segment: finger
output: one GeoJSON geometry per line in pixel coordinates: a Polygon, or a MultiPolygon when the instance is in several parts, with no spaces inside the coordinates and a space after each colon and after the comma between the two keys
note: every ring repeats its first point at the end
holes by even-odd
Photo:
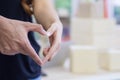
{"type": "Polygon", "coordinates": [[[57,27],[55,23],[53,24],[52,24],[50,28],[47,30],[48,36],[50,36],[56,31],[57,27]]]}
{"type": "Polygon", "coordinates": [[[23,49],[24,47],[24,52],[34,60],[38,65],[42,65],[43,64],[41,59],[40,58],[37,54],[36,52],[31,45],[28,39],[26,42],[26,44],[25,42],[23,49]]]}
{"type": "Polygon", "coordinates": [[[57,49],[56,47],[56,50],[48,61],[51,61],[55,56],[60,48],[59,45],[57,49]]]}
{"type": "MultiPolygon", "coordinates": [[[[49,49],[50,48],[45,48],[43,51],[43,56],[46,57],[48,55],[49,49]]],[[[50,59],[48,59],[48,61],[52,61],[50,60],[56,55],[57,51],[55,52],[54,53],[50,59]]]]}
{"type": "Polygon", "coordinates": [[[52,36],[49,37],[50,46],[52,46],[53,45],[54,37],[52,36]]]}
{"type": "Polygon", "coordinates": [[[51,57],[48,61],[51,61],[53,59],[60,49],[60,45],[58,45],[55,51],[51,57]]]}
{"type": "Polygon", "coordinates": [[[33,23],[27,22],[24,24],[26,25],[26,29],[29,31],[34,31],[39,33],[43,35],[47,35],[46,36],[48,35],[46,31],[43,29],[42,25],[33,23]]]}
{"type": "Polygon", "coordinates": [[[57,39],[55,39],[52,44],[52,45],[49,50],[48,55],[44,58],[43,63],[43,64],[47,62],[57,50],[58,45],[59,47],[59,42],[58,44],[57,39]]]}
{"type": "MultiPolygon", "coordinates": [[[[50,48],[45,48],[43,51],[43,55],[45,58],[48,54],[50,48]]],[[[52,58],[48,59],[48,61],[52,61],[50,60],[54,57],[52,56],[52,58]]],[[[53,53],[53,55],[54,55],[54,54],[53,53]]]]}
{"type": "Polygon", "coordinates": [[[46,57],[48,53],[49,49],[50,48],[45,48],[43,51],[43,56],[46,57]]]}
{"type": "Polygon", "coordinates": [[[49,60],[48,58],[49,63],[51,61],[56,54],[56,51],[49,60]]]}
{"type": "Polygon", "coordinates": [[[52,55],[54,54],[55,50],[52,50],[53,48],[48,52],[47,53],[47,54],[45,58],[43,60],[43,64],[44,64],[51,59],[52,55]]]}

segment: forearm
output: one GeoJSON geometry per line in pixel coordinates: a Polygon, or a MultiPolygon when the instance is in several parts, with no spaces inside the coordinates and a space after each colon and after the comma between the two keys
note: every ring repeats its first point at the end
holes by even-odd
{"type": "Polygon", "coordinates": [[[61,23],[57,14],[50,0],[33,0],[33,11],[36,19],[38,23],[42,24],[43,26],[46,30],[50,27],[52,23],[57,22],[61,24],[61,23]]]}

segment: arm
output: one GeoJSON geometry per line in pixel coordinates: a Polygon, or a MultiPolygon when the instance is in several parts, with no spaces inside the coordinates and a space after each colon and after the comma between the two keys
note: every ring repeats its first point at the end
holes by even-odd
{"type": "Polygon", "coordinates": [[[62,29],[63,27],[61,21],[60,21],[58,16],[55,10],[53,5],[52,4],[50,0],[33,0],[32,5],[33,3],[33,12],[38,23],[42,24],[42,25],[47,32],[50,33],[51,36],[49,38],[50,43],[50,47],[46,48],[43,53],[45,57],[43,61],[43,63],[44,63],[52,58],[58,51],[60,47],[62,33],[62,29]]]}
{"type": "Polygon", "coordinates": [[[38,23],[42,24],[43,26],[46,30],[50,27],[52,23],[57,22],[61,24],[61,23],[57,14],[54,8],[54,7],[50,1],[52,0],[33,0],[33,11],[36,19],[38,23]]]}

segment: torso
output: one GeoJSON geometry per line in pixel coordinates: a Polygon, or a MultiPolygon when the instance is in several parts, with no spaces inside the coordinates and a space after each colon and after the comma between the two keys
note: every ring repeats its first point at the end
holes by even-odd
{"type": "MultiPolygon", "coordinates": [[[[40,68],[30,57],[23,55],[19,54],[14,56],[8,56],[1,54],[0,55],[0,80],[28,80],[28,78],[34,78],[39,76],[40,74],[40,68]]],[[[8,18],[13,19],[25,21],[29,21],[30,22],[32,21],[31,16],[30,16],[24,12],[24,11],[21,5],[20,0],[0,0],[0,15],[1,15],[8,18]]],[[[36,51],[38,53],[40,48],[38,44],[36,43],[33,32],[29,32],[28,36],[31,43],[33,47],[36,51]]]]}

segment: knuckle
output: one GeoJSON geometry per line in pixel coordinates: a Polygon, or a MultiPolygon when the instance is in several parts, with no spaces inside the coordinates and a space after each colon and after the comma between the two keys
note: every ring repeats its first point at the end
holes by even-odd
{"type": "Polygon", "coordinates": [[[30,24],[30,22],[25,22],[26,24],[30,24]]]}
{"type": "Polygon", "coordinates": [[[18,43],[20,47],[27,47],[27,41],[23,40],[20,40],[18,43]]]}
{"type": "Polygon", "coordinates": [[[41,30],[42,28],[43,30],[42,26],[43,25],[37,25],[37,28],[41,30]]]}
{"type": "Polygon", "coordinates": [[[23,46],[24,45],[27,43],[23,40],[22,40],[18,42],[20,43],[19,44],[23,46]]]}
{"type": "Polygon", "coordinates": [[[31,23],[29,22],[22,22],[23,25],[26,26],[31,23]]]}

